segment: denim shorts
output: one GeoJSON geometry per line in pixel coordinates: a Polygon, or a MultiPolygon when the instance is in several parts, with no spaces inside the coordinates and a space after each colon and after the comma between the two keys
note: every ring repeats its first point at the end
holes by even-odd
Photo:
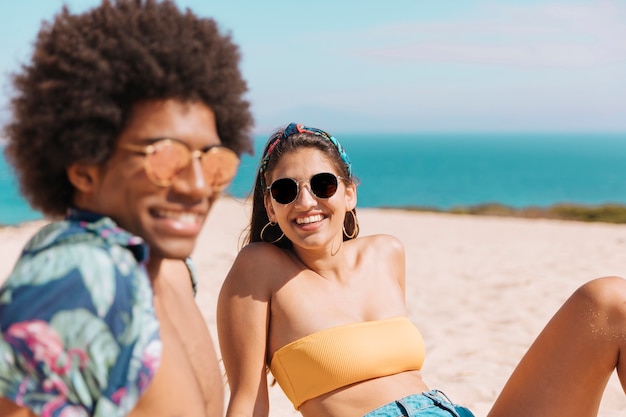
{"type": "Polygon", "coordinates": [[[414,394],[392,402],[376,409],[368,413],[362,417],[475,417],[467,408],[453,404],[443,392],[436,390],[432,390],[421,394],[414,394]]]}

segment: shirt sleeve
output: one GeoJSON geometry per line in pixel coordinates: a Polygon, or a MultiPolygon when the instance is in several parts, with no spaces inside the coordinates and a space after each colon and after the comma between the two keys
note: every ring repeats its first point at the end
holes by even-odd
{"type": "Polygon", "coordinates": [[[67,413],[78,416],[123,416],[130,412],[152,379],[160,363],[161,345],[149,281],[143,268],[124,247],[116,246],[101,247],[83,244],[55,246],[33,255],[23,255],[0,292],[0,395],[30,409],[40,415],[59,415],[67,413]]]}

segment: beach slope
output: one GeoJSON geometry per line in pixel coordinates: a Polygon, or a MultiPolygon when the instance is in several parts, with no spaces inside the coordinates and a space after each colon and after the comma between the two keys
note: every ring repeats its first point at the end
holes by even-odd
{"type": "MultiPolygon", "coordinates": [[[[423,376],[428,386],[442,390],[457,402],[467,406],[478,416],[484,416],[513,369],[530,344],[557,309],[578,286],[589,279],[609,275],[626,276],[626,225],[409,212],[400,210],[358,209],[362,235],[382,233],[395,235],[404,243],[407,253],[407,301],[410,317],[420,329],[426,342],[427,353],[423,376]]],[[[215,308],[220,286],[238,250],[250,214],[250,206],[239,200],[224,197],[216,205],[199,240],[194,256],[200,279],[197,301],[214,336],[216,335],[215,308]]],[[[16,227],[0,228],[0,281],[4,280],[24,244],[43,222],[35,222],[16,227]]],[[[623,416],[626,409],[626,398],[615,375],[609,382],[598,416],[605,417],[623,416]]],[[[271,417],[298,416],[278,387],[271,387],[271,417]]]]}

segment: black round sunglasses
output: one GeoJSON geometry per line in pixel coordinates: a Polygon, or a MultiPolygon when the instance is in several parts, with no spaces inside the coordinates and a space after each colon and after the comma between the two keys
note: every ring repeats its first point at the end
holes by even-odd
{"type": "Polygon", "coordinates": [[[307,180],[298,180],[291,178],[281,178],[276,180],[267,188],[275,201],[281,204],[288,204],[294,201],[298,196],[300,189],[299,183],[308,181],[310,190],[317,198],[326,199],[330,198],[336,193],[338,186],[338,180],[343,178],[331,173],[326,172],[316,174],[307,180]]]}

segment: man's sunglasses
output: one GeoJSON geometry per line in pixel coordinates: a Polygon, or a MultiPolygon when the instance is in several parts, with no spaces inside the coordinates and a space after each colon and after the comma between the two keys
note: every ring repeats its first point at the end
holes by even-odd
{"type": "Polygon", "coordinates": [[[235,176],[239,163],[239,159],[236,153],[221,145],[212,146],[202,150],[191,150],[186,144],[175,139],[163,138],[145,146],[129,144],[118,145],[122,149],[137,152],[144,155],[144,168],[147,176],[156,186],[169,187],[174,179],[181,171],[189,166],[194,158],[199,159],[205,181],[216,191],[221,191],[226,188],[235,176]]]}
{"type": "Polygon", "coordinates": [[[298,196],[300,189],[299,183],[308,181],[310,190],[317,198],[326,199],[330,198],[336,193],[338,186],[338,180],[343,178],[327,172],[313,175],[309,180],[296,180],[292,178],[281,178],[274,181],[271,185],[267,187],[273,199],[280,204],[288,204],[294,201],[298,196]]]}

